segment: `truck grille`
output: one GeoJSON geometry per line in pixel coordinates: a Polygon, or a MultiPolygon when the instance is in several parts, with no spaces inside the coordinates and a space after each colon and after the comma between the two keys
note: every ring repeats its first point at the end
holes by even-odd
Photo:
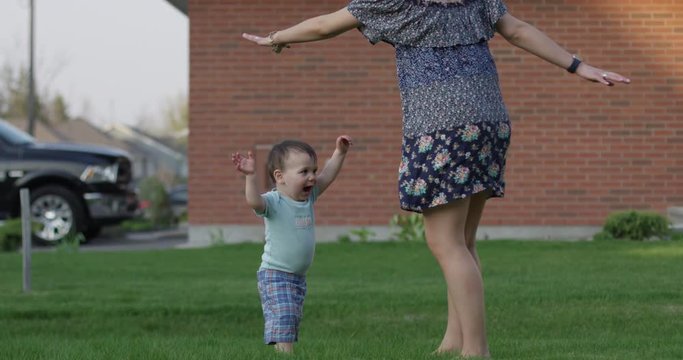
{"type": "Polygon", "coordinates": [[[132,179],[132,172],[131,163],[129,159],[125,158],[119,158],[118,165],[117,184],[122,185],[127,185],[132,179]]]}

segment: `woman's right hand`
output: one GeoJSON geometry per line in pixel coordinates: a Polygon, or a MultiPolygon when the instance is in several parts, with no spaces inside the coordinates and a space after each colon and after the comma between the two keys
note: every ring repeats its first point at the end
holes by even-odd
{"type": "Polygon", "coordinates": [[[249,151],[246,157],[238,152],[232,154],[232,161],[235,166],[236,170],[246,175],[253,175],[255,172],[255,160],[251,151],[249,151]]]}
{"type": "Polygon", "coordinates": [[[245,33],[243,33],[242,36],[243,38],[262,46],[272,46],[272,40],[268,37],[261,37],[256,35],[245,33]]]}
{"type": "Polygon", "coordinates": [[[269,46],[276,53],[281,53],[282,49],[291,47],[287,44],[274,44],[273,36],[272,34],[268,36],[264,37],[246,33],[242,33],[242,37],[261,46],[269,46]]]}

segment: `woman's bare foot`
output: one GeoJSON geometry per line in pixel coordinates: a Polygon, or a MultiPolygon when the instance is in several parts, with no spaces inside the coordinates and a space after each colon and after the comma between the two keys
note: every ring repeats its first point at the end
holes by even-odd
{"type": "Polygon", "coordinates": [[[431,355],[441,356],[439,355],[449,355],[460,354],[461,350],[461,349],[453,347],[447,347],[441,346],[431,353],[431,355]]]}
{"type": "Polygon", "coordinates": [[[445,336],[438,348],[431,353],[435,355],[442,354],[452,354],[456,353],[459,354],[462,350],[462,344],[454,341],[450,340],[450,338],[445,336]]]}
{"type": "Polygon", "coordinates": [[[460,356],[465,359],[489,359],[490,357],[490,353],[486,352],[485,351],[484,355],[474,354],[467,354],[461,353],[460,356]]]}
{"type": "Polygon", "coordinates": [[[491,354],[487,353],[486,355],[474,355],[462,354],[461,349],[453,347],[454,348],[446,348],[441,346],[434,351],[429,355],[436,356],[449,356],[449,358],[452,356],[456,356],[457,359],[489,359],[491,354]]]}

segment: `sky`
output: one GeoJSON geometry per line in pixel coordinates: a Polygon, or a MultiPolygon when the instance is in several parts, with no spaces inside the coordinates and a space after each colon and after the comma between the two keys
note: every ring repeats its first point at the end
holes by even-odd
{"type": "MultiPolygon", "coordinates": [[[[82,116],[99,125],[117,123],[136,125],[142,122],[158,125],[162,123],[164,106],[175,98],[187,96],[189,79],[189,20],[165,0],[34,0],[35,54],[36,89],[43,95],[46,90],[53,95],[59,92],[65,99],[71,116],[82,116]]],[[[8,63],[15,69],[29,61],[29,0],[0,0],[0,66],[8,63]]]]}

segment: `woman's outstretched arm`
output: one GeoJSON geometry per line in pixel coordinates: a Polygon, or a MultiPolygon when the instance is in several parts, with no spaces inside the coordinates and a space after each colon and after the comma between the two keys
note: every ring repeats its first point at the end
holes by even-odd
{"type": "Polygon", "coordinates": [[[345,7],[333,13],[323,15],[308,19],[296,25],[283,30],[276,31],[265,37],[245,33],[241,35],[246,39],[263,46],[273,46],[281,48],[289,44],[315,41],[327,39],[338,35],[352,29],[359,27],[361,24],[345,7]]]}
{"type": "MultiPolygon", "coordinates": [[[[500,18],[496,24],[496,31],[502,35],[508,42],[533,54],[553,64],[565,69],[569,68],[573,60],[573,56],[545,34],[533,26],[516,18],[508,13],[506,14],[500,18]]],[[[582,62],[576,70],[576,74],[588,80],[601,83],[605,85],[612,86],[616,83],[630,83],[630,79],[616,73],[597,68],[582,62]]]]}

